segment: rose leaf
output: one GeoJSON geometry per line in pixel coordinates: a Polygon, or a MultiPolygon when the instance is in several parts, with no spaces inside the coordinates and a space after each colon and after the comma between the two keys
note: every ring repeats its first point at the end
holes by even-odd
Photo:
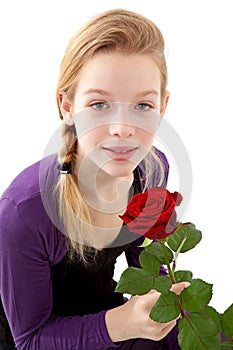
{"type": "Polygon", "coordinates": [[[139,257],[139,261],[142,268],[147,271],[153,274],[158,275],[160,270],[160,263],[158,259],[154,256],[153,256],[148,252],[144,250],[145,251],[142,251],[139,257]]]}
{"type": "Polygon", "coordinates": [[[182,292],[180,296],[181,303],[184,309],[189,312],[197,312],[206,307],[211,299],[212,295],[212,284],[209,284],[204,281],[200,279],[193,279],[189,287],[185,288],[182,292]]]}
{"type": "Polygon", "coordinates": [[[193,275],[191,271],[185,270],[179,270],[174,272],[175,281],[178,283],[179,282],[190,282],[192,281],[192,277],[193,275]]]}
{"type": "Polygon", "coordinates": [[[212,322],[215,326],[217,334],[218,333],[220,333],[222,329],[221,318],[219,314],[213,307],[209,306],[208,306],[202,310],[198,313],[201,315],[206,315],[212,322]]]}
{"type": "Polygon", "coordinates": [[[180,224],[174,233],[168,237],[168,246],[175,252],[179,250],[179,252],[183,253],[192,249],[199,243],[202,237],[202,232],[196,229],[194,224],[180,224]]]}
{"type": "Polygon", "coordinates": [[[223,326],[224,335],[228,338],[232,338],[233,334],[233,304],[231,304],[231,306],[227,309],[225,311],[221,316],[221,318],[223,326]]]}
{"type": "Polygon", "coordinates": [[[123,272],[117,285],[115,289],[116,292],[126,293],[134,295],[139,294],[144,294],[150,291],[153,287],[154,275],[149,272],[145,270],[139,268],[129,267],[123,272]]]}
{"type": "Polygon", "coordinates": [[[154,321],[161,322],[168,322],[178,317],[180,313],[180,310],[178,298],[176,294],[170,291],[166,292],[168,293],[162,294],[161,294],[159,298],[151,310],[150,315],[150,319],[151,317],[154,321]]]}
{"type": "MultiPolygon", "coordinates": [[[[144,249],[146,250],[146,251],[157,258],[161,264],[166,264],[166,261],[162,247],[162,244],[158,242],[154,242],[156,243],[152,243],[144,249]]],[[[168,247],[164,246],[165,248],[165,250],[169,263],[172,262],[173,258],[173,254],[171,250],[168,247]]]]}
{"type": "Polygon", "coordinates": [[[216,324],[208,314],[201,312],[203,313],[189,313],[186,317],[181,319],[179,323],[179,331],[178,340],[181,348],[184,350],[196,349],[201,350],[220,350],[220,334],[216,328],[216,324]]]}
{"type": "Polygon", "coordinates": [[[167,276],[160,276],[156,278],[155,277],[154,283],[154,287],[158,292],[163,293],[167,293],[170,289],[172,285],[172,283],[169,277],[167,276]]]}
{"type": "Polygon", "coordinates": [[[220,347],[220,350],[232,350],[232,341],[227,342],[229,341],[222,343],[220,347]]]}

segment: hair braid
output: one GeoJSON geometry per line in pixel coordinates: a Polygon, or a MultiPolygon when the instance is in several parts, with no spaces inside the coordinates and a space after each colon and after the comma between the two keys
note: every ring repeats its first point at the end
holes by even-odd
{"type": "MultiPolygon", "coordinates": [[[[64,224],[65,233],[68,238],[70,255],[71,259],[75,253],[79,253],[80,257],[85,263],[89,253],[93,252],[93,248],[94,246],[94,251],[99,248],[95,247],[96,243],[91,224],[91,220],[88,208],[79,190],[79,189],[73,172],[65,175],[61,174],[55,190],[58,191],[59,197],[59,212],[61,223],[64,224]]],[[[74,163],[77,158],[77,145],[78,143],[74,126],[68,126],[64,123],[62,131],[62,139],[63,143],[58,156],[60,163],[65,162],[69,162],[74,163]]]]}

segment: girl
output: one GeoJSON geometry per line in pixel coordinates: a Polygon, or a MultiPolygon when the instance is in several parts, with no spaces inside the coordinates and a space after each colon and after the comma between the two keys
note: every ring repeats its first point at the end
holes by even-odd
{"type": "MultiPolygon", "coordinates": [[[[164,41],[161,33],[154,23],[140,15],[129,11],[118,9],[105,12],[91,19],[70,41],[61,64],[60,75],[57,90],[57,102],[60,116],[63,121],[62,132],[63,142],[58,154],[51,155],[34,164],[19,174],[2,196],[0,210],[0,349],[56,350],[139,349],[178,349],[176,320],[160,324],[149,319],[149,311],[160,295],[154,289],[146,295],[133,297],[128,301],[119,293],[114,292],[116,283],[113,279],[115,259],[124,251],[129,265],[138,267],[142,238],[128,232],[119,215],[124,213],[130,198],[134,193],[141,192],[152,186],[166,186],[168,167],[166,156],[153,146],[154,134],[165,112],[168,100],[166,64],[164,54],[164,41]]],[[[172,286],[173,291],[179,294],[186,285],[182,283],[172,286]]],[[[161,266],[161,274],[166,273],[161,266]]]]}

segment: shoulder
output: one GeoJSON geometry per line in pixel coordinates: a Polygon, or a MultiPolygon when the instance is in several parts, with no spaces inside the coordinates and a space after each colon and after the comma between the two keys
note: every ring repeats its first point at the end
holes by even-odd
{"type": "Polygon", "coordinates": [[[28,167],[24,169],[21,173],[18,174],[9,186],[3,193],[1,197],[1,201],[5,199],[12,201],[15,205],[19,205],[19,204],[37,196],[41,194],[42,191],[44,191],[45,183],[48,179],[48,175],[55,172],[55,167],[57,163],[57,155],[51,155],[34,163],[28,167]]]}
{"type": "Polygon", "coordinates": [[[1,251],[3,246],[9,249],[12,247],[22,247],[30,249],[36,244],[43,252],[53,260],[53,251],[52,247],[64,247],[64,238],[52,221],[44,204],[43,198],[43,194],[48,183],[52,183],[55,177],[54,172],[54,166],[57,164],[56,157],[52,156],[39,161],[33,164],[24,170],[16,177],[8,188],[3,194],[0,201],[0,241],[1,251]]]}

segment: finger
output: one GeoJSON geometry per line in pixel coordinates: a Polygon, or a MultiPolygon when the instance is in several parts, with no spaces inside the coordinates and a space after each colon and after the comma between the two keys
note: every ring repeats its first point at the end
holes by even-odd
{"type": "Polygon", "coordinates": [[[178,295],[183,291],[183,289],[187,288],[190,284],[189,282],[181,282],[179,283],[173,284],[171,288],[171,292],[172,291],[178,295]]]}
{"type": "Polygon", "coordinates": [[[159,294],[155,289],[151,289],[148,293],[145,293],[148,295],[159,294]]]}

